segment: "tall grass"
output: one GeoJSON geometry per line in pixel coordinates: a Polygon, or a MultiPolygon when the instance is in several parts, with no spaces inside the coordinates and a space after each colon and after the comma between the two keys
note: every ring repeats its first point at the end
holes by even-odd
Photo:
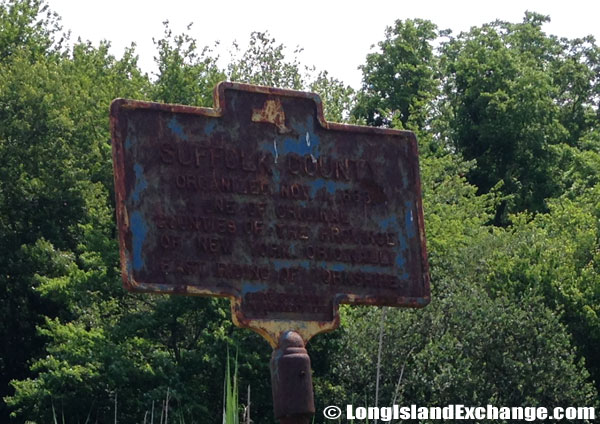
{"type": "MultiPolygon", "coordinates": [[[[229,354],[229,350],[227,350],[224,385],[223,408],[223,424],[240,424],[239,414],[240,408],[238,394],[238,366],[237,351],[233,363],[233,375],[231,367],[231,359],[229,354]]],[[[160,411],[160,424],[168,424],[169,414],[169,402],[171,398],[170,388],[167,388],[166,397],[162,402],[162,407],[160,411]]],[[[145,412],[143,419],[143,424],[154,424],[155,413],[155,402],[153,399],[151,410],[145,412]]],[[[248,386],[248,404],[245,409],[245,423],[250,423],[250,386],[248,386]]],[[[115,390],[114,401],[114,424],[118,423],[117,409],[118,405],[117,394],[115,390]]],[[[53,424],[59,424],[59,420],[55,408],[53,401],[51,405],[53,420],[53,424]]],[[[185,424],[185,421],[181,413],[176,415],[175,419],[179,418],[179,424],[185,424]]],[[[64,414],[65,413],[61,413],[62,424],[66,424],[64,414]]],[[[90,414],[88,414],[85,424],[89,423],[90,414]]]]}
{"type": "Polygon", "coordinates": [[[227,359],[225,374],[223,408],[223,424],[239,424],[239,410],[238,393],[237,378],[238,370],[237,351],[234,363],[234,367],[233,376],[231,373],[229,350],[227,350],[227,359]]]}

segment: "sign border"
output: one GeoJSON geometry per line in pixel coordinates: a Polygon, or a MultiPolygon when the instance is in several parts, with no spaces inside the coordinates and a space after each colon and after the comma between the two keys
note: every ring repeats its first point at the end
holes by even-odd
{"type": "MultiPolygon", "coordinates": [[[[136,282],[133,276],[130,249],[127,248],[125,235],[130,231],[129,215],[126,206],[124,130],[119,120],[120,110],[151,110],[218,118],[226,114],[225,90],[236,90],[282,97],[309,99],[313,101],[317,109],[316,117],[321,127],[327,130],[369,134],[401,136],[408,139],[414,154],[418,157],[416,136],[410,131],[327,122],[324,117],[322,99],[315,93],[223,81],[219,83],[214,90],[214,108],[197,107],[175,104],[166,104],[118,98],[113,101],[110,107],[110,121],[116,201],[116,209],[121,265],[121,274],[125,288],[129,291],[204,296],[227,297],[231,299],[232,319],[237,326],[250,328],[262,335],[275,347],[281,333],[292,329],[298,332],[306,342],[313,336],[319,333],[335,329],[339,324],[339,304],[386,305],[369,296],[361,296],[350,294],[337,294],[333,300],[333,321],[295,321],[271,319],[248,319],[242,315],[241,298],[230,293],[212,291],[193,286],[182,286],[183,289],[165,284],[136,282]]],[[[430,303],[430,284],[425,235],[420,176],[417,163],[415,189],[420,194],[416,203],[417,215],[417,226],[420,240],[423,284],[425,295],[421,297],[398,297],[398,302],[404,307],[421,308],[430,303]]]]}

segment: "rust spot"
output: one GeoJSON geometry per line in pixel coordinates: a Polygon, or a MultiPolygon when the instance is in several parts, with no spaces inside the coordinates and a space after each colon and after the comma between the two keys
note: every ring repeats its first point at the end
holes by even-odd
{"type": "Polygon", "coordinates": [[[255,122],[269,123],[273,124],[278,128],[278,132],[281,134],[289,133],[291,130],[285,126],[285,115],[283,107],[279,98],[275,99],[270,99],[266,100],[262,108],[263,109],[253,109],[252,116],[252,121],[255,122]]]}

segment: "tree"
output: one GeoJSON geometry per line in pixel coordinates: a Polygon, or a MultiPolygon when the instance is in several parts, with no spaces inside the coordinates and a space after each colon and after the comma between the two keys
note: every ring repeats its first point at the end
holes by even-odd
{"type": "Polygon", "coordinates": [[[591,40],[559,41],[556,37],[546,35],[541,27],[550,18],[527,12],[522,23],[514,24],[498,21],[475,28],[445,43],[442,50],[445,101],[449,108],[448,112],[451,146],[463,154],[466,159],[475,159],[478,165],[469,173],[469,178],[484,194],[501,182],[501,190],[507,197],[497,210],[495,222],[507,224],[507,213],[526,210],[536,212],[547,211],[546,198],[559,196],[563,189],[561,182],[562,166],[561,145],[577,145],[581,136],[593,127],[593,106],[597,103],[595,74],[597,51],[591,40]]]}
{"type": "Polygon", "coordinates": [[[596,359],[600,354],[600,281],[598,264],[600,259],[598,248],[600,240],[599,216],[600,185],[596,184],[573,200],[566,195],[549,201],[549,213],[533,217],[524,213],[513,217],[514,224],[510,229],[499,234],[488,248],[490,253],[484,260],[480,277],[492,291],[513,299],[522,297],[524,293],[536,291],[542,294],[546,306],[557,312],[565,326],[570,330],[579,355],[584,358],[588,369],[597,384],[600,380],[600,369],[596,359]]]}
{"type": "MultiPolygon", "coordinates": [[[[199,51],[196,40],[187,33],[173,36],[168,21],[164,21],[164,38],[154,41],[158,51],[158,56],[154,58],[158,66],[157,78],[152,90],[152,99],[156,101],[208,107],[213,106],[213,90],[217,83],[225,79],[225,75],[217,66],[217,58],[212,56],[209,48],[205,47],[199,51]]],[[[192,25],[190,24],[187,28],[189,32],[192,25]]]]}
{"type": "Polygon", "coordinates": [[[286,59],[286,50],[284,44],[277,44],[275,39],[270,37],[269,32],[251,32],[248,48],[242,52],[238,44],[234,43],[230,62],[227,68],[227,77],[231,81],[299,90],[305,88],[305,82],[297,56],[303,49],[297,47],[293,52],[294,56],[292,60],[286,59]]]}
{"type": "Polygon", "coordinates": [[[367,55],[366,64],[361,67],[363,74],[363,87],[353,114],[357,117],[366,119],[367,125],[383,126],[420,131],[425,128],[432,101],[436,96],[438,88],[438,81],[436,69],[436,59],[433,48],[433,42],[437,37],[437,27],[429,21],[419,19],[409,20],[403,21],[397,20],[394,26],[386,29],[384,40],[378,44],[380,51],[367,55]]]}
{"type": "Polygon", "coordinates": [[[59,50],[63,38],[56,38],[62,29],[59,17],[49,9],[43,0],[3,0],[0,4],[0,43],[0,62],[4,62],[16,53],[27,51],[26,57],[33,62],[39,57],[59,50]]]}
{"type": "MultiPolygon", "coordinates": [[[[526,286],[521,285],[513,291],[493,290],[487,275],[494,275],[502,267],[496,257],[499,250],[510,250],[515,246],[505,239],[511,233],[503,228],[490,228],[485,225],[494,209],[495,199],[493,195],[476,195],[476,188],[457,175],[474,165],[449,157],[425,158],[423,167],[424,203],[432,279],[432,304],[421,310],[389,309],[386,314],[380,388],[380,405],[386,406],[391,404],[433,406],[457,404],[518,406],[529,405],[559,406],[564,404],[593,405],[598,404],[598,394],[582,361],[574,347],[574,342],[555,307],[549,304],[542,286],[531,283],[526,286]]],[[[333,404],[372,405],[375,392],[375,373],[377,357],[376,336],[379,332],[380,311],[372,308],[344,308],[338,345],[333,351],[333,374],[328,378],[333,404]]],[[[510,260],[515,261],[525,256],[534,258],[523,246],[510,260]]],[[[561,260],[555,252],[547,252],[556,259],[549,269],[561,260]]],[[[497,284],[501,285],[506,278],[498,277],[497,284]]]]}
{"type": "MultiPolygon", "coordinates": [[[[386,315],[381,371],[379,406],[400,405],[439,406],[455,404],[509,406],[525,406],[598,405],[598,395],[583,364],[577,358],[567,331],[555,314],[541,302],[541,298],[531,292],[517,301],[504,297],[490,297],[482,286],[464,281],[453,281],[447,285],[439,280],[434,303],[422,310],[413,311],[389,309],[386,315]]],[[[357,308],[346,311],[339,347],[333,351],[334,371],[329,379],[337,389],[330,392],[339,394],[329,403],[338,404],[372,405],[375,391],[375,368],[377,356],[376,336],[379,330],[380,314],[377,309],[357,308]]]]}
{"type": "Polygon", "coordinates": [[[308,84],[308,90],[319,94],[323,103],[325,119],[332,122],[348,122],[350,119],[349,113],[352,109],[355,102],[355,91],[349,86],[344,85],[340,80],[329,76],[328,71],[322,71],[308,84]]]}
{"type": "MultiPolygon", "coordinates": [[[[41,353],[44,339],[36,336],[35,326],[42,321],[42,314],[56,314],[56,305],[43,302],[32,288],[34,270],[43,270],[51,274],[60,269],[60,265],[51,261],[35,246],[37,240],[50,239],[63,246],[74,240],[68,220],[79,212],[82,204],[81,196],[68,189],[78,183],[78,171],[67,166],[71,156],[64,138],[66,132],[63,107],[53,109],[48,95],[43,93],[56,91],[58,85],[51,77],[57,69],[54,54],[48,54],[47,49],[54,44],[54,31],[44,26],[45,20],[37,21],[44,10],[40,1],[17,2],[0,3],[0,103],[2,107],[0,113],[0,268],[0,336],[3,341],[0,348],[0,398],[9,393],[9,381],[28,374],[27,361],[30,357],[41,353]],[[62,215],[53,215],[59,209],[62,215]]],[[[0,416],[6,417],[8,412],[3,401],[0,405],[0,416]]]]}
{"type": "MultiPolygon", "coordinates": [[[[88,45],[76,44],[71,58],[60,49],[54,37],[56,31],[54,16],[40,1],[14,1],[0,6],[0,24],[2,36],[2,59],[0,63],[0,222],[0,319],[0,336],[3,341],[0,352],[0,397],[12,393],[8,381],[28,377],[31,358],[43,356],[46,336],[38,333],[36,327],[44,323],[44,317],[68,316],[61,300],[41,297],[39,276],[58,278],[66,273],[75,257],[84,238],[83,228],[95,220],[92,204],[101,198],[99,204],[109,205],[112,182],[107,111],[111,99],[119,95],[136,96],[147,81],[140,76],[134,57],[129,51],[120,62],[108,55],[107,44],[95,49],[88,45]]],[[[0,413],[5,419],[8,413],[3,401],[0,413]]],[[[112,218],[108,215],[109,235],[113,233],[112,218]]]]}

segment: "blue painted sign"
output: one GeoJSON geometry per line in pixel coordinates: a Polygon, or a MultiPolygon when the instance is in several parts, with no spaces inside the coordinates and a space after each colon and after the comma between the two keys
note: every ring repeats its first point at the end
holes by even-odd
{"type": "Polygon", "coordinates": [[[117,99],[110,108],[123,281],[128,290],[152,292],[226,296],[231,297],[237,324],[251,326],[254,321],[274,320],[325,323],[336,322],[338,303],[352,303],[420,307],[430,300],[416,138],[412,132],[328,123],[323,118],[321,101],[315,94],[223,82],[216,89],[215,108],[196,108],[117,99]]]}

